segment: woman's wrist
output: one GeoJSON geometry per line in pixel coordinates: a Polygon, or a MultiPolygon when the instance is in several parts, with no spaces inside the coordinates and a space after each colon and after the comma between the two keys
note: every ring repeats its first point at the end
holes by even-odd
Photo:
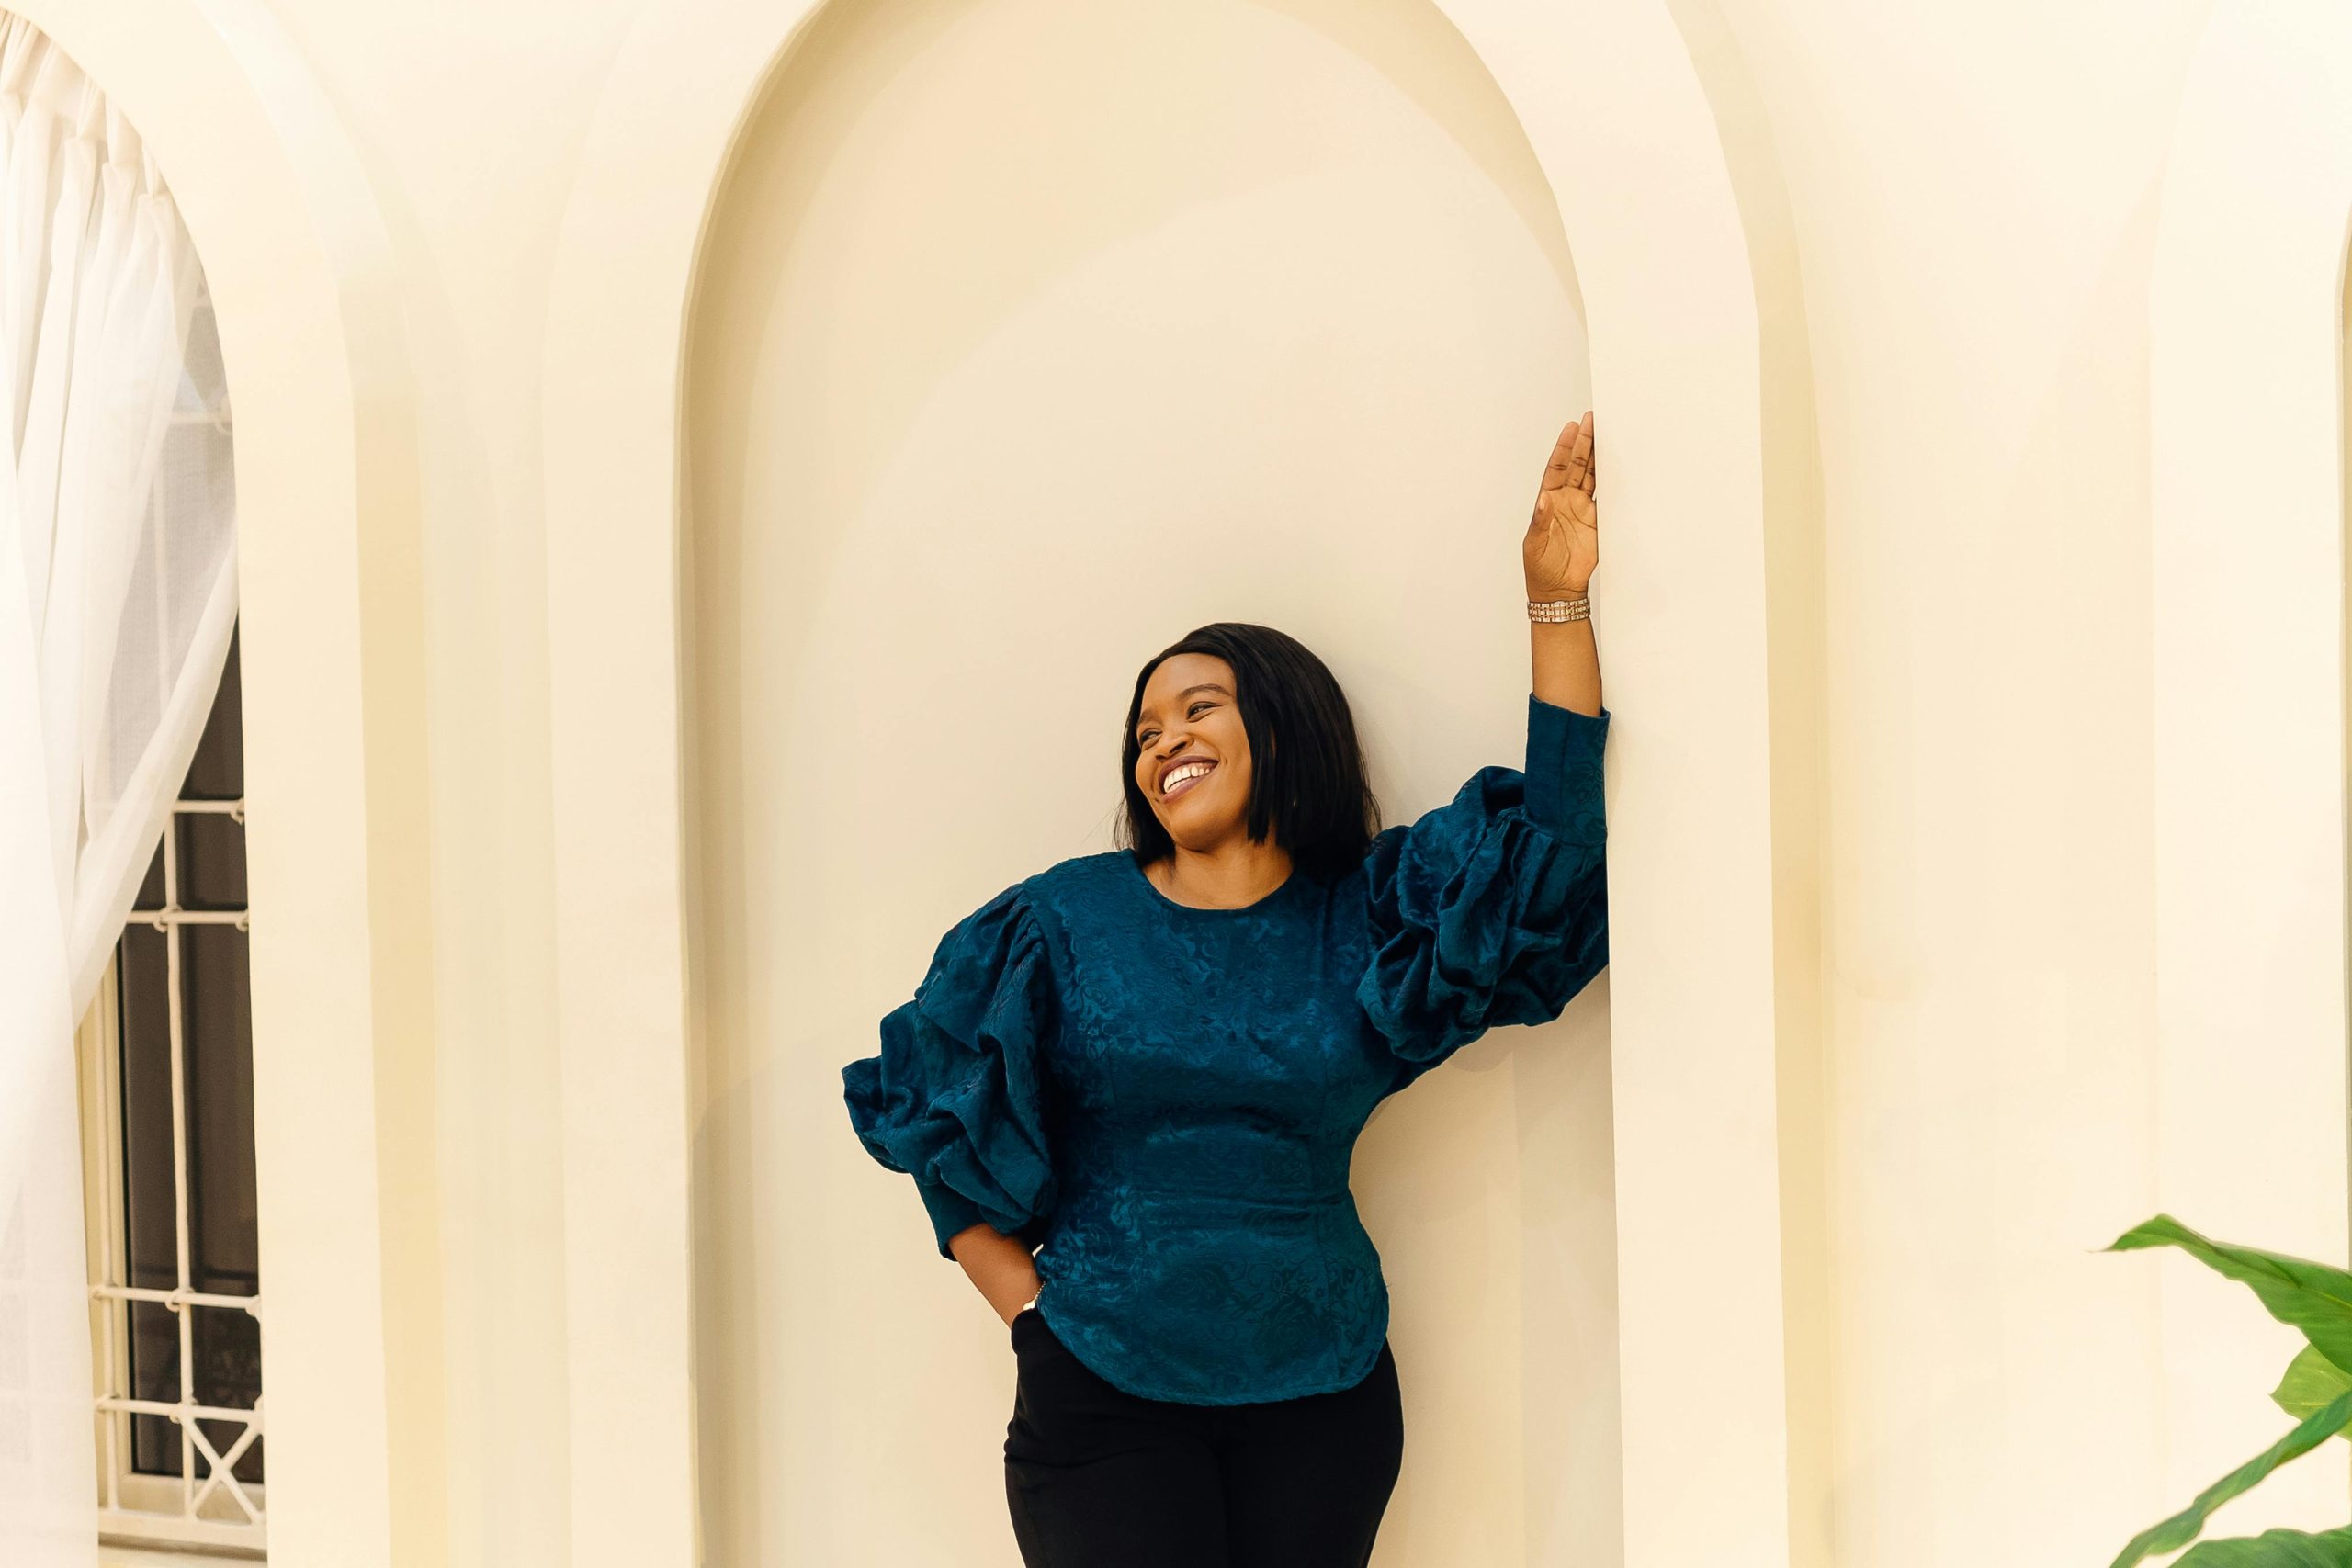
{"type": "Polygon", "coordinates": [[[1525,615],[1532,625],[1538,626],[1560,626],[1588,623],[1591,615],[1591,604],[1588,590],[1556,584],[1543,588],[1530,588],[1525,615]]]}

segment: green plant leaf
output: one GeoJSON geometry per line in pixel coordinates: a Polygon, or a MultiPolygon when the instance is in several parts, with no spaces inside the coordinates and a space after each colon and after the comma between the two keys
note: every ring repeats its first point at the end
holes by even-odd
{"type": "Polygon", "coordinates": [[[2176,1561],[2172,1568],[2352,1568],[2352,1527],[2314,1535],[2287,1530],[2270,1530],[2257,1537],[2221,1540],[2199,1544],[2176,1561]]]}
{"type": "Polygon", "coordinates": [[[2162,1246],[2178,1247],[2218,1272],[2250,1287],[2273,1317],[2301,1331],[2331,1364],[2352,1375],[2352,1273],[2299,1258],[2213,1242],[2162,1213],[2121,1235],[2107,1251],[2125,1251],[2162,1246]]]}
{"type": "MultiPolygon", "coordinates": [[[[2352,1390],[2352,1376],[2330,1361],[2314,1348],[2307,1345],[2295,1358],[2270,1397],[2290,1415],[2300,1418],[2309,1415],[2352,1390]]],[[[2346,1438],[2352,1438],[2352,1430],[2347,1430],[2346,1438]]]]}
{"type": "Polygon", "coordinates": [[[2352,1393],[2346,1393],[2301,1421],[2270,1447],[2201,1492],[2188,1507],[2136,1536],[2112,1563],[2111,1568],[2128,1568],[2151,1554],[2173,1551],[2194,1540],[2214,1508],[2253,1488],[2281,1465],[2310,1451],[2352,1422],[2352,1393]]]}

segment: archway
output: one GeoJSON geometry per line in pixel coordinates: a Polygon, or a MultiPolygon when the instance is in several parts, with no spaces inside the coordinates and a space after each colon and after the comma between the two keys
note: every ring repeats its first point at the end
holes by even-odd
{"type": "MultiPolygon", "coordinates": [[[[1688,51],[1668,6],[1458,0],[1442,7],[1510,100],[1556,199],[1588,310],[1594,393],[1611,423],[1621,609],[1611,632],[1612,704],[1645,715],[1621,733],[1613,853],[1640,867],[1611,908],[1624,1529],[1633,1561],[1780,1551],[1787,1535],[1782,1317],[1763,573],[1765,500],[1756,290],[1719,136],[1688,51]],[[1742,1300],[1693,1302],[1683,1284],[1694,1251],[1742,1300]],[[1710,1507],[1686,1506],[1685,1481],[1707,1475],[1710,1507]],[[1714,662],[1686,657],[1701,645],[1739,651],[1714,662]],[[1687,1351],[1702,1338],[1717,1348],[1702,1368],[1687,1351]]],[[[559,999],[566,1058],[567,1251],[575,1538],[582,1562],[632,1562],[684,1554],[694,1536],[690,1086],[679,561],[684,328],[718,182],[753,104],[814,10],[797,0],[707,0],[645,20],[628,45],[587,141],[550,299],[546,420],[559,878],[559,999]],[[603,852],[616,830],[635,840],[617,885],[603,852]]]]}
{"type": "Polygon", "coordinates": [[[264,1359],[271,1446],[271,1551],[287,1558],[388,1565],[430,1556],[438,1516],[425,1468],[389,1462],[438,1453],[430,1081],[419,1086],[420,1054],[391,1049],[426,1016],[431,988],[424,953],[385,934],[424,929],[424,892],[401,814],[422,800],[420,710],[397,676],[421,667],[405,554],[413,548],[415,468],[407,358],[372,197],[335,116],[267,7],[237,0],[130,0],[98,8],[56,0],[11,1],[100,83],[155,152],[204,261],[237,422],[241,629],[253,901],[277,913],[253,939],[254,1087],[261,1250],[271,1275],[264,1359]]]}
{"type": "MultiPolygon", "coordinates": [[[[698,1419],[706,1549],[727,1562],[948,1561],[1002,1505],[1002,1478],[981,1462],[1008,1398],[998,1326],[934,1253],[905,1186],[864,1169],[841,1107],[840,1068],[914,982],[960,888],[978,897],[1067,854],[1104,846],[1114,730],[1135,660],[1196,623],[1235,617],[1293,628],[1331,660],[1351,695],[1391,821],[1449,799],[1481,756],[1517,757],[1528,666],[1514,591],[1524,509],[1560,420],[1588,405],[1584,337],[1558,207],[1512,110],[1462,36],[1428,0],[1177,0],[1105,7],[1091,0],[883,0],[819,11],[747,117],[704,241],[687,344],[685,561],[692,983],[703,1096],[695,1110],[698,1419]],[[933,1477],[925,1510],[876,1508],[915,1473],[933,1477]]],[[[1614,1263],[1605,982],[1540,1036],[1508,1031],[1379,1111],[1356,1152],[1353,1189],[1387,1267],[1415,1446],[1384,1541],[1400,1556],[1598,1562],[1619,1555],[1614,1263]]]]}

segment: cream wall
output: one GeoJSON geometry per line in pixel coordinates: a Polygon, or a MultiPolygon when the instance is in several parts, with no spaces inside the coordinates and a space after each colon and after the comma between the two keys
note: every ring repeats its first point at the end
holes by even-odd
{"type": "MultiPolygon", "coordinates": [[[[2233,455],[2219,469],[2177,440],[2152,447],[2153,602],[2159,607],[2191,600],[2236,632],[2215,639],[2178,615],[2154,620],[2158,1179],[2166,1208],[2198,1214],[2216,1235],[2265,1235],[2281,1250],[2335,1257],[2345,1234],[2346,823],[2342,310],[2346,231],[2352,225],[2352,140],[2344,135],[2352,91],[2352,14],[2219,0],[2188,66],[2155,236],[2149,306],[2152,428],[2196,430],[2199,446],[2233,455]],[[2214,549],[2216,518],[2247,520],[2227,549],[2214,549]]],[[[2243,1303],[2199,1271],[2174,1269],[2163,1283],[2168,1490],[2196,1485],[2222,1443],[2244,1450],[2262,1436],[2245,1390],[2267,1383],[2287,1347],[2280,1332],[2249,1333],[2243,1303]]],[[[2341,1518],[2343,1465],[2300,1464],[2261,1505],[2266,1517],[2341,1518]]]]}
{"type": "MultiPolygon", "coordinates": [[[[1619,1229],[1619,1353],[1626,1557],[1665,1562],[1777,1550],[1786,1528],[1771,972],[1776,904],[1770,885],[1758,450],[1757,306],[1722,150],[1687,49],[1664,10],[1647,4],[1534,8],[1502,0],[1445,0],[1442,7],[1510,98],[1559,203],[1591,314],[1596,392],[1617,410],[1614,568],[1640,603],[1644,583],[1677,585],[1617,627],[1612,690],[1644,718],[1619,730],[1614,863],[1634,867],[1612,910],[1611,1033],[1622,1072],[1612,1075],[1616,1201],[1642,1224],[1619,1229]],[[1563,96],[1548,63],[1582,42],[1620,68],[1563,96]],[[1679,1247],[1707,1248],[1725,1272],[1703,1296],[1687,1290],[1679,1247]],[[1711,646],[1744,672],[1730,681],[1680,652],[1711,646]],[[1697,1433],[1676,1414],[1704,1402],[1713,1418],[1697,1433]],[[1691,1477],[1706,1477],[1707,1507],[1687,1506],[1691,1477]],[[1702,1365],[1686,1348],[1703,1337],[1720,1354],[1702,1365]],[[1711,454],[1694,466],[1668,431],[1711,454]]],[[[675,1071],[685,1052],[673,946],[681,798],[673,767],[677,690],[696,685],[669,638],[678,603],[666,518],[687,479],[671,441],[682,402],[676,312],[702,268],[706,198],[763,70],[813,7],[704,0],[641,21],[597,114],[568,213],[550,306],[548,410],[550,557],[559,873],[607,861],[615,829],[594,808],[616,804],[635,846],[603,875],[574,872],[631,913],[628,926],[591,919],[575,898],[558,903],[559,1002],[565,1036],[566,1207],[574,1235],[598,1239],[567,1255],[576,1560],[620,1564],[673,1550],[686,1511],[675,1470],[688,1396],[678,1233],[687,1167],[675,1071]],[[604,1432],[651,1431],[652,1473],[602,1448],[604,1432]]],[[[1547,1235],[1550,1268],[1583,1276],[1573,1249],[1547,1235]]]]}
{"type": "MultiPolygon", "coordinates": [[[[1283,626],[1325,655],[1351,692],[1391,820],[1441,804],[1482,761],[1519,753],[1528,658],[1515,604],[1521,518],[1558,423],[1588,405],[1585,346],[1561,219],[1523,131],[1478,58],[1427,0],[1104,8],[1093,0],[910,0],[819,14],[745,131],[707,245],[687,380],[698,921],[691,931],[707,1077],[698,1143],[700,1390],[707,1543],[718,1562],[1015,1563],[998,1466],[1014,1378],[1003,1326],[934,1246],[910,1182],[874,1166],[845,1129],[840,1068],[876,1049],[876,1020],[910,994],[942,931],[993,891],[1061,858],[1110,847],[1120,716],[1143,658],[1201,622],[1239,618],[1283,626]],[[930,1507],[875,1506],[921,1474],[930,1507]]],[[[1390,1275],[1412,1455],[1382,1542],[1384,1562],[1591,1562],[1618,1552],[1606,985],[1555,1027],[1494,1038],[1376,1113],[1358,1153],[1354,1183],[1390,1275]]]]}
{"type": "MultiPolygon", "coordinates": [[[[2267,521],[2203,415],[2249,389],[2215,388],[2161,432],[2149,417],[2150,277],[2162,178],[2205,4],[1888,7],[1842,0],[1734,7],[1732,26],[1770,120],[1801,256],[1820,422],[1827,635],[1825,1117],[1835,1345],[1831,1486],[1814,1502],[1840,1563],[2097,1561],[2283,1429],[2265,1394],[2292,1344],[2251,1304],[2177,1258],[2093,1252],[2160,1205],[2224,1235],[2342,1258],[2343,1228],[2309,1223],[2342,1202],[2341,1029],[2300,1013],[2243,1048],[2260,1059],[2308,1049],[2300,1080],[2217,1060],[2224,1078],[2261,1074],[2273,1089],[2268,1117],[2214,1123],[2211,1096],[2195,1098],[2160,1136],[2155,920],[2154,616],[2175,624],[2185,660],[2282,612],[2277,590],[2200,615],[2204,570],[2267,521]],[[2149,467],[2160,440],[2218,482],[2170,593],[2154,592],[2149,467]],[[2188,1167],[2283,1162],[2318,1183],[2223,1205],[2188,1167]],[[2158,1289],[2167,1277],[2208,1310],[2167,1365],[2158,1289]],[[2163,1398],[2169,1379],[2251,1363],[2194,1405],[2163,1398]],[[2315,1158],[2303,1131],[2333,1121],[2334,1146],[2315,1158]]],[[[2234,874],[2230,848],[2288,798],[2219,749],[2239,721],[2264,729],[2263,689],[2230,682],[2180,717],[2180,747],[2211,757],[2222,807],[2201,814],[2198,878],[2177,896],[2209,908],[2234,874]]],[[[2342,1468],[2322,1457],[2221,1516],[2228,1531],[2346,1517],[2342,1468]]],[[[2254,1015],[2285,979],[2256,942],[2257,964],[2180,946],[2169,957],[2221,1007],[2254,1015]]],[[[2236,299],[2206,318],[2227,333],[2236,299]]],[[[2295,621],[2322,648],[2335,628],[2295,621]]]]}
{"type": "MultiPolygon", "coordinates": [[[[2149,270],[2200,0],[1964,8],[1775,0],[1678,7],[1728,147],[1770,339],[1793,331],[1804,364],[1766,383],[1818,406],[1818,506],[1776,518],[1776,811],[1818,814],[1822,847],[1778,867],[1781,897],[1822,922],[1818,956],[1783,942],[1775,992],[1819,987],[1822,1021],[1782,1034],[1782,1131],[1801,1128],[1788,1184],[1794,1560],[1847,1565],[2099,1561],[2269,1421],[2259,1385],[2206,1418],[2161,1397],[2171,1260],[2092,1250],[2169,1202],[2157,1036],[2149,270]]],[[[992,535],[1114,482],[1111,399],[1079,400],[1059,372],[1117,374],[1080,328],[1149,277],[1150,246],[1074,271],[1053,265],[1077,223],[1151,221],[1177,181],[1219,196],[1190,226],[1153,235],[1231,269],[1236,141],[1182,145],[1101,106],[1155,179],[1093,175],[1082,207],[1031,190],[1037,227],[910,270],[887,301],[888,241],[938,217],[808,183],[819,149],[898,191],[938,176],[905,160],[985,85],[910,23],[836,56],[858,71],[890,58],[919,73],[781,88],[746,144],[746,177],[843,250],[797,253],[761,220],[724,217],[708,299],[757,302],[765,336],[697,340],[696,394],[716,388],[740,423],[695,427],[696,499],[740,507],[733,533],[695,536],[692,579],[816,618],[790,643],[722,592],[699,595],[704,1238],[737,1242],[700,1280],[709,1562],[837,1530],[798,1408],[840,1409],[810,1325],[881,1340],[885,1323],[920,1324],[946,1411],[942,1455],[985,1442],[1010,1379],[993,1327],[924,1255],[910,1196],[829,1143],[838,1096],[818,1066],[857,1050],[933,934],[972,901],[1046,858],[1093,847],[1108,790],[1088,784],[1085,716],[1151,648],[1211,613],[1268,619],[1332,656],[1365,714],[1393,812],[1425,803],[1510,736],[1508,555],[1449,557],[1413,599],[1443,625],[1487,625],[1482,639],[1419,659],[1335,597],[1272,597],[1324,569],[1324,555],[1278,556],[1239,581],[1261,598],[1078,600],[1101,665],[1046,669],[1039,761],[1056,795],[998,784],[1009,830],[978,840],[911,807],[926,758],[915,715],[954,722],[968,686],[927,687],[938,643],[876,635],[851,593],[899,566],[860,530],[936,505],[950,520],[921,570],[946,581],[1008,570],[973,551],[992,535]],[[932,835],[890,846],[923,879],[885,909],[809,828],[845,784],[803,740],[899,756],[879,793],[932,835]],[[843,890],[854,982],[825,1012],[785,1011],[795,886],[843,890]],[[804,388],[761,368],[808,363],[820,300],[859,356],[858,423],[820,455],[804,388]],[[929,707],[855,706],[815,681],[818,659],[929,707]],[[1052,423],[972,396],[977,378],[1016,377],[1052,423]],[[944,96],[908,118],[860,118],[912,80],[944,96]]],[[[397,1562],[504,1565],[591,1560],[578,1477],[642,1460],[666,1476],[688,1461],[663,1438],[578,1418],[609,1345],[640,1310],[625,1291],[660,1207],[616,1214],[607,1236],[566,1192],[593,1175],[594,1146],[566,1149],[558,1036],[556,795],[593,824],[598,781],[558,773],[548,584],[577,565],[548,538],[541,379],[567,203],[602,94],[639,63],[658,7],[206,5],[219,28],[279,26],[361,170],[380,245],[332,248],[350,298],[396,299],[401,355],[415,386],[413,524],[368,556],[389,1488],[354,1490],[376,1542],[302,1561],[392,1561],[368,1495],[400,1517],[397,1562]]],[[[1426,447],[1388,439],[1348,483],[1381,482],[1385,537],[1414,502],[1481,515],[1516,506],[1533,409],[1575,399],[1574,321],[1559,235],[1491,85],[1397,4],[1201,7],[1212,36],[1268,72],[1237,105],[1286,152],[1292,183],[1258,210],[1264,226],[1345,209],[1396,225],[1378,254],[1329,289],[1305,271],[1330,235],[1295,232],[1261,274],[1233,273],[1224,320],[1187,322],[1181,290],[1154,295],[1148,326],[1186,380],[1150,396],[1281,374],[1281,438],[1329,450],[1352,412],[1417,411],[1426,447]],[[1317,323],[1330,353],[1414,374],[1380,391],[1278,355],[1272,332],[1317,323]],[[1276,70],[1316,85],[1313,123],[1283,122],[1276,70]],[[1247,374],[1195,351],[1255,319],[1247,374]],[[1411,292],[1419,312],[1344,311],[1350,289],[1411,292]]],[[[1542,1286],[1600,1276],[1609,1227],[1597,1203],[1615,1169],[1524,1154],[1599,1147],[1606,980],[1566,1023],[1486,1044],[1385,1111],[1367,1138],[1360,1186],[1398,1291],[1401,1344],[1430,1359],[1409,1491],[1385,1551],[1399,1562],[1455,1560],[1437,1535],[1474,1518],[1490,1561],[1600,1561],[1580,1532],[1608,1532],[1606,1405],[1571,1416],[1494,1404],[1501,1379],[1568,1385],[1594,1360],[1582,1338],[1566,1364],[1538,1322],[1542,1286]],[[1445,1358],[1440,1325],[1478,1312],[1507,1336],[1492,1359],[1445,1358]],[[1521,1117],[1466,1166],[1431,1154],[1521,1117]]],[[[1611,704],[1668,670],[1752,673],[1756,651],[1703,622],[1650,647],[1702,572],[1621,573],[1611,704]]],[[[1233,468],[1153,482],[1139,504],[1195,515],[1204,495],[1315,502],[1307,466],[1235,439],[1233,468]]],[[[1724,1483],[1711,1465],[1629,1475],[1629,1562],[1679,1564],[1677,1505],[1697,1516],[1724,1483]]],[[[582,857],[565,918],[653,931],[630,849],[608,870],[582,857]]],[[[1630,1281],[1704,1274],[1713,1255],[1655,1223],[1619,1235],[1630,1281]]],[[[2223,1522],[2246,1529],[2343,1495],[2318,1461],[2223,1522]]],[[[1011,51],[1049,0],[1005,0],[956,36],[977,54],[1011,51]]],[[[311,558],[246,557],[249,603],[290,604],[322,570],[311,558]]],[[[1006,68],[1058,95],[1090,79],[1077,54],[1035,50],[1006,68]]],[[[993,665],[1026,668],[1019,628],[946,623],[993,665]]],[[[1113,581],[1108,539],[1037,568],[1073,587],[1113,581]]],[[[323,665],[286,666],[280,713],[332,705],[323,665]]],[[[852,1438],[846,1473],[881,1477],[887,1434],[852,1438]]],[[[1017,122],[957,152],[1010,152],[1050,127],[1017,122]]],[[[397,389],[362,375],[360,407],[408,418],[397,389]]],[[[1690,1419],[1679,1402],[1622,1412],[1625,1431],[1690,1419]]],[[[280,1168],[323,1168],[331,1148],[279,1142],[280,1168]]],[[[1609,419],[1603,323],[1592,322],[1596,397],[1609,419]]],[[[1673,450],[1669,419],[1619,438],[1673,450]]],[[[1767,459],[1815,461],[1809,428],[1767,459]]],[[[305,1364],[274,1328],[270,1373],[305,1364]]]]}
{"type": "Polygon", "coordinates": [[[414,418],[421,481],[413,569],[424,629],[422,660],[399,671],[427,713],[423,811],[432,827],[412,863],[430,883],[435,1029],[413,1046],[429,1054],[436,1272],[397,1270],[386,1288],[435,1322],[443,1348],[398,1370],[406,1396],[438,1404],[442,1437],[393,1456],[413,1488],[405,1509],[416,1535],[399,1562],[527,1566],[570,1561],[558,1063],[551,1015],[551,908],[544,558],[537,444],[539,352],[557,227],[579,139],[633,4],[478,6],[425,0],[395,7],[298,4],[273,7],[348,128],[387,232],[419,397],[414,418]]]}

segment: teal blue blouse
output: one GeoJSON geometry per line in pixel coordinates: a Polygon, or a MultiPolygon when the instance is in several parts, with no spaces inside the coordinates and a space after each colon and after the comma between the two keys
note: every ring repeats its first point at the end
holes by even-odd
{"type": "Polygon", "coordinates": [[[880,1052],[842,1069],[851,1122],[875,1161],[912,1177],[944,1258],[949,1237],[979,1222],[1035,1245],[1040,1314],[1079,1359],[1121,1390],[1150,1398],[1211,1405],[1283,1399],[1351,1386],[1371,1371],[1389,1326],[1386,1283],[1348,1186],[1351,1149],[1374,1106],[1494,1026],[1552,1021],[1607,963],[1602,754],[1608,723],[1529,694],[1524,769],[1481,767],[1447,804],[1378,833],[1360,867],[1326,884],[1295,871],[1274,891],[1241,908],[1199,908],[1169,899],[1125,849],[1069,858],[1000,892],[946,932],[913,997],[880,1020],[880,1052]]]}

